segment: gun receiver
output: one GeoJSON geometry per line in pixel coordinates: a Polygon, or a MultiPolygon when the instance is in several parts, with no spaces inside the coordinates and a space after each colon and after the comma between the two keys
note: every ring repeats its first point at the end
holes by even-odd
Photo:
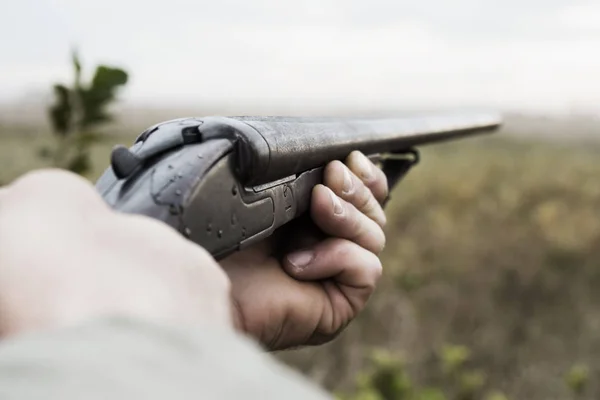
{"type": "Polygon", "coordinates": [[[97,183],[97,188],[106,201],[116,210],[149,216],[165,222],[219,259],[271,235],[275,230],[301,215],[308,209],[312,188],[322,181],[323,167],[330,161],[343,159],[354,150],[379,158],[391,189],[418,160],[417,146],[497,130],[501,125],[500,115],[482,114],[456,114],[398,118],[364,119],[258,117],[215,117],[178,119],[153,126],[140,135],[130,149],[117,145],[111,156],[111,165],[97,183]]]}

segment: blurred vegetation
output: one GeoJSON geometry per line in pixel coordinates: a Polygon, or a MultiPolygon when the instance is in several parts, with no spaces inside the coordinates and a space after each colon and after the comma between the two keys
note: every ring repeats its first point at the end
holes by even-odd
{"type": "MultiPolygon", "coordinates": [[[[381,284],[366,310],[336,341],[324,346],[281,353],[277,356],[345,400],[529,400],[600,399],[600,313],[600,179],[600,143],[555,142],[509,139],[496,135],[423,148],[422,161],[394,191],[388,211],[388,244],[383,256],[385,274],[381,284]]],[[[6,183],[26,171],[46,165],[35,150],[52,142],[48,136],[0,133],[0,182],[6,183]]],[[[130,143],[151,121],[126,137],[100,136],[92,149],[90,179],[96,179],[108,164],[110,148],[117,143],[130,143]]]]}
{"type": "Polygon", "coordinates": [[[54,166],[67,169],[76,173],[84,175],[90,172],[91,168],[90,151],[92,145],[99,140],[98,127],[113,120],[107,109],[115,100],[118,89],[126,84],[128,80],[128,74],[122,69],[101,65],[97,67],[90,82],[86,85],[82,81],[82,66],[78,54],[74,53],[72,57],[74,80],[71,87],[61,84],[54,84],[54,104],[50,106],[48,113],[56,140],[53,146],[46,146],[41,148],[40,153],[41,157],[51,159],[54,166]]]}
{"type": "Polygon", "coordinates": [[[428,382],[431,386],[420,387],[413,382],[401,357],[392,355],[386,351],[378,350],[373,353],[366,371],[359,375],[356,386],[353,393],[347,395],[341,394],[337,395],[340,400],[444,400],[450,399],[459,400],[471,400],[477,398],[482,398],[486,400],[505,400],[506,396],[498,391],[487,389],[487,378],[484,372],[468,368],[471,357],[469,349],[463,346],[445,345],[439,351],[436,362],[439,375],[435,381],[428,382]]]}
{"type": "MultiPolygon", "coordinates": [[[[600,387],[597,376],[600,371],[600,268],[600,142],[552,142],[504,139],[499,135],[422,148],[422,161],[394,191],[388,211],[388,243],[383,255],[384,279],[362,316],[337,341],[317,349],[307,349],[279,355],[325,387],[347,394],[360,393],[363,381],[355,379],[373,368],[370,354],[373,348],[384,348],[397,357],[402,366],[395,378],[403,388],[391,396],[376,397],[367,391],[366,398],[412,399],[425,389],[431,398],[462,399],[509,399],[552,400],[600,398],[600,387]],[[408,380],[414,394],[405,395],[408,380]]],[[[386,372],[380,368],[371,374],[386,372]]]]}
{"type": "MultiPolygon", "coordinates": [[[[502,392],[493,388],[486,372],[471,367],[472,356],[470,350],[464,346],[446,345],[438,352],[436,362],[432,364],[430,372],[437,376],[427,382],[428,386],[419,386],[410,376],[409,369],[402,356],[394,355],[385,350],[375,350],[369,360],[369,364],[357,377],[352,389],[346,393],[338,393],[336,397],[340,400],[473,400],[477,399],[488,400],[509,400],[508,396],[502,392]]],[[[565,398],[579,399],[583,397],[589,378],[589,372],[587,367],[582,365],[575,365],[565,375],[566,388],[571,395],[565,398]]]]}

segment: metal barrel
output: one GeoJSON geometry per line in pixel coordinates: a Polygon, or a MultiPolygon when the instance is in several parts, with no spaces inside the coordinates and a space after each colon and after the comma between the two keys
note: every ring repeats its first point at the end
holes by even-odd
{"type": "Polygon", "coordinates": [[[232,118],[251,126],[264,138],[269,150],[261,164],[266,166],[258,175],[249,178],[255,183],[265,183],[325,165],[330,160],[343,159],[355,149],[368,155],[406,151],[416,146],[477,134],[493,132],[502,125],[502,117],[496,113],[455,113],[435,114],[390,118],[348,118],[240,117],[232,118]]]}

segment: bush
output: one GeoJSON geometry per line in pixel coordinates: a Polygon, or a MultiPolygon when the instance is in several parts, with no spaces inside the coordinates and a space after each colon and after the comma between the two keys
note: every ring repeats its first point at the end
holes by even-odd
{"type": "Polygon", "coordinates": [[[441,379],[432,382],[428,385],[421,385],[410,378],[407,365],[401,358],[392,356],[389,352],[378,350],[370,358],[370,367],[358,377],[354,393],[349,395],[339,394],[338,398],[342,400],[472,400],[476,399],[495,400],[507,400],[503,393],[496,391],[485,391],[486,381],[486,376],[483,372],[469,368],[470,350],[464,346],[447,345],[442,348],[436,361],[437,368],[441,373],[441,379]]]}
{"type": "Polygon", "coordinates": [[[116,100],[117,91],[128,82],[128,74],[122,69],[101,65],[97,67],[90,82],[85,85],[82,81],[82,66],[78,56],[75,52],[72,57],[72,61],[74,72],[74,81],[72,87],[62,84],[54,84],[54,102],[49,109],[49,117],[56,140],[54,148],[43,148],[40,152],[40,156],[51,159],[55,167],[64,168],[79,174],[85,175],[91,170],[90,153],[90,148],[99,138],[97,128],[113,119],[107,108],[116,100]]]}

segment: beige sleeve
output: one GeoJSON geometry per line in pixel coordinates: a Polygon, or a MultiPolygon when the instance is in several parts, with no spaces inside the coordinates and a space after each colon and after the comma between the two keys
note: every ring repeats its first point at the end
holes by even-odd
{"type": "Polygon", "coordinates": [[[217,400],[246,399],[310,400],[331,399],[327,394],[272,358],[250,340],[228,331],[213,331],[202,329],[186,330],[121,319],[109,319],[73,328],[28,335],[0,342],[0,399],[7,400],[59,400],[84,399],[88,400],[173,399],[213,399],[217,400]]]}

